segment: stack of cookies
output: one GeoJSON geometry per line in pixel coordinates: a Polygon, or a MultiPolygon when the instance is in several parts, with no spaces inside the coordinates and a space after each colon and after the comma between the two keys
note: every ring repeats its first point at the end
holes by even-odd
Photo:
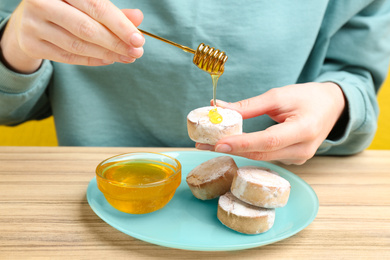
{"type": "Polygon", "coordinates": [[[220,156],[207,161],[194,168],[188,175],[186,181],[195,197],[202,200],[207,200],[219,197],[217,217],[225,226],[242,233],[249,234],[258,234],[268,231],[273,225],[275,218],[275,208],[284,207],[287,203],[289,196],[291,187],[290,183],[275,172],[267,168],[254,166],[246,166],[238,168],[232,157],[226,156],[220,156]]]}

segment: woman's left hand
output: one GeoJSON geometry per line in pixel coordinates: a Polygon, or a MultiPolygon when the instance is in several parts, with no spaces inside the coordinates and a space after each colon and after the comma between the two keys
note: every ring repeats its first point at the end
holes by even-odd
{"type": "Polygon", "coordinates": [[[298,84],[272,89],[261,95],[234,103],[228,103],[221,101],[217,101],[217,105],[221,107],[236,110],[246,119],[260,116],[265,114],[278,123],[262,131],[226,137],[218,141],[215,146],[197,143],[196,148],[203,150],[209,150],[241,156],[256,160],[271,161],[279,161],[285,164],[303,164],[309,159],[313,157],[315,153],[321,144],[327,137],[337,122],[346,106],[346,102],[341,88],[336,84],[331,82],[321,83],[312,83],[298,84]]]}

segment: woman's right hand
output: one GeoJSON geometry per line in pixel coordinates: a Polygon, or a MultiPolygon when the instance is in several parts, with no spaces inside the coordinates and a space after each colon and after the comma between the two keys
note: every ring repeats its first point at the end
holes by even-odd
{"type": "Polygon", "coordinates": [[[10,68],[21,73],[32,73],[40,67],[43,59],[47,59],[58,62],[78,65],[99,66],[111,64],[115,62],[131,63],[143,55],[144,36],[135,28],[142,22],[143,16],[142,11],[135,9],[128,9],[120,10],[108,0],[49,0],[23,0],[11,16],[0,42],[3,59],[10,68]]]}

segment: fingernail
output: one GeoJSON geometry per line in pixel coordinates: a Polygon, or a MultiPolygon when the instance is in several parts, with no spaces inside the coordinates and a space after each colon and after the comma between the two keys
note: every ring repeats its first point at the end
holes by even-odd
{"type": "Polygon", "coordinates": [[[120,60],[126,63],[133,63],[135,60],[135,58],[131,58],[126,56],[121,55],[120,58],[120,60]]]}
{"type": "Polygon", "coordinates": [[[108,60],[103,59],[102,61],[101,59],[102,63],[109,65],[114,63],[114,61],[108,60]]]}
{"type": "Polygon", "coordinates": [[[229,106],[229,103],[221,100],[216,100],[216,105],[221,107],[225,107],[229,106]]]}
{"type": "Polygon", "coordinates": [[[229,145],[225,144],[219,144],[221,145],[217,145],[215,148],[215,150],[216,152],[227,153],[232,151],[232,149],[229,145]]]}
{"type": "Polygon", "coordinates": [[[145,42],[145,38],[140,33],[136,32],[132,34],[130,38],[130,43],[135,47],[141,47],[143,46],[145,42]]]}
{"type": "Polygon", "coordinates": [[[128,55],[136,58],[140,58],[143,54],[144,53],[144,49],[141,47],[137,48],[131,48],[128,53],[128,55]]]}
{"type": "Polygon", "coordinates": [[[213,148],[215,148],[211,145],[207,144],[203,144],[197,143],[195,147],[200,150],[206,150],[213,151],[213,148]]]}

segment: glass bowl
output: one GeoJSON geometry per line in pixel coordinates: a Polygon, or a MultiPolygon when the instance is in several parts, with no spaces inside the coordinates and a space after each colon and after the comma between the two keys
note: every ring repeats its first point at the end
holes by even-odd
{"type": "Polygon", "coordinates": [[[107,201],[115,208],[120,211],[133,214],[143,214],[152,212],[163,208],[172,198],[177,188],[181,182],[181,165],[179,161],[172,157],[160,153],[142,152],[135,152],[114,156],[103,161],[97,166],[96,171],[97,184],[99,189],[104,195],[107,201]]]}

